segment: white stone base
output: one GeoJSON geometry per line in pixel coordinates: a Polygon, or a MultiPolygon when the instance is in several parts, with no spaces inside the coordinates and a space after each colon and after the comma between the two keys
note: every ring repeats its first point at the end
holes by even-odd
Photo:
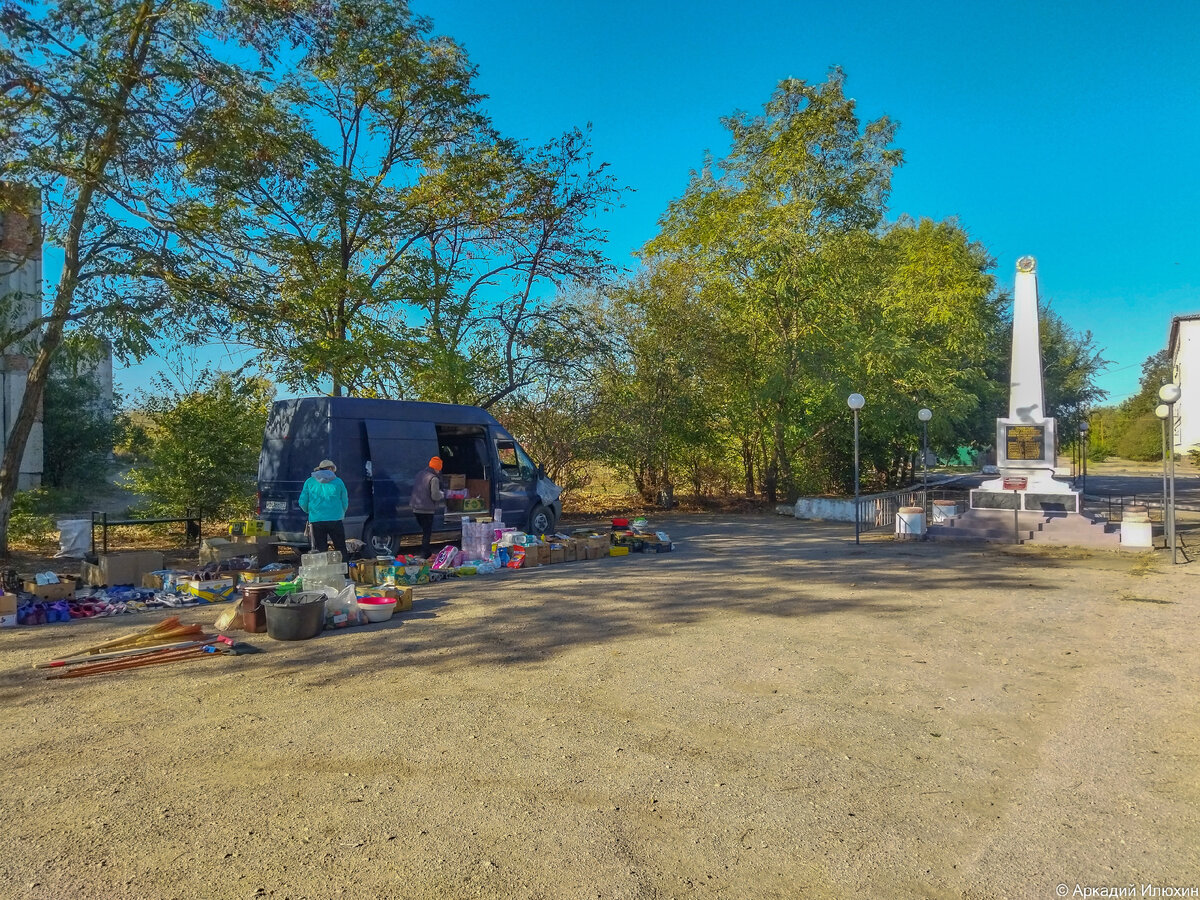
{"type": "Polygon", "coordinates": [[[1127,522],[1121,522],[1121,543],[1123,548],[1140,548],[1149,549],[1153,547],[1152,524],[1148,522],[1127,522]]]}

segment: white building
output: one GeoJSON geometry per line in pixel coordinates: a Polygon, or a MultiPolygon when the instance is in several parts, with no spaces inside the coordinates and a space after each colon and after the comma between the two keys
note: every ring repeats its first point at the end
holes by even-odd
{"type": "Polygon", "coordinates": [[[1176,405],[1175,445],[1180,454],[1200,447],[1200,313],[1173,317],[1171,323],[1168,342],[1168,354],[1171,364],[1172,380],[1181,388],[1181,396],[1176,405]]]}

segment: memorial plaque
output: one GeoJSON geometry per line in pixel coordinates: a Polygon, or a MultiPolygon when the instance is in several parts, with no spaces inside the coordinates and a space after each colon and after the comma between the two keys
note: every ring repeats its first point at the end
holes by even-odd
{"type": "Polygon", "coordinates": [[[1005,428],[1006,440],[1006,457],[1009,461],[1040,460],[1045,459],[1045,425],[1010,425],[1005,428]]]}

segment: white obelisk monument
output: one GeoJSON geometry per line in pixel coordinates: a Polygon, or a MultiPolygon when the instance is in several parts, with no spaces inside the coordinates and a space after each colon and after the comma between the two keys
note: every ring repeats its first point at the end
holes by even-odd
{"type": "Polygon", "coordinates": [[[1017,508],[1027,510],[1079,512],[1079,495],[1065,483],[1053,479],[1057,452],[1055,419],[1045,415],[1038,313],[1038,295],[1036,261],[1031,255],[1018,259],[1014,293],[1009,405],[1008,416],[997,420],[997,464],[1002,477],[986,482],[971,494],[971,508],[1017,508]]]}

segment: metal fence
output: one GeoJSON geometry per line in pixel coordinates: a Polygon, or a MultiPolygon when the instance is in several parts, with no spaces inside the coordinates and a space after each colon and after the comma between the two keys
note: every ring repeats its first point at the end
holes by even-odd
{"type": "Polygon", "coordinates": [[[969,490],[932,488],[927,492],[923,492],[919,487],[860,499],[857,507],[858,529],[861,533],[894,528],[897,514],[900,509],[906,507],[919,507],[923,506],[922,495],[924,494],[924,506],[928,522],[933,500],[954,500],[964,507],[969,504],[969,490]]]}

